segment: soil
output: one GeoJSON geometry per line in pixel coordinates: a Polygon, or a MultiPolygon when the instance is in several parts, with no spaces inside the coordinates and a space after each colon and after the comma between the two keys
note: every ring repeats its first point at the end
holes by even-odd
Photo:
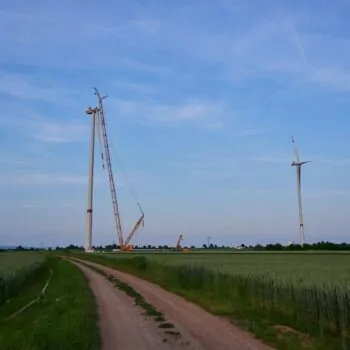
{"type": "Polygon", "coordinates": [[[192,349],[184,344],[182,340],[170,335],[165,334],[163,330],[159,328],[156,322],[143,314],[142,309],[136,307],[132,298],[112,285],[104,276],[78,263],[74,262],[84,273],[96,298],[98,309],[100,334],[101,333],[102,350],[145,350],[192,349]]]}
{"type": "Polygon", "coordinates": [[[84,263],[100,268],[131,286],[138,292],[151,304],[164,314],[168,322],[174,323],[176,331],[180,333],[181,337],[173,337],[167,333],[167,342],[163,342],[163,336],[154,320],[146,319],[135,306],[132,299],[114,287],[102,276],[84,266],[78,265],[88,277],[99,306],[100,322],[103,349],[107,350],[114,349],[155,349],[177,349],[220,350],[272,350],[273,348],[256,339],[253,335],[224,319],[211,314],[201,308],[174,294],[167,291],[152,283],[131,275],[94,263],[84,261],[84,263]]]}

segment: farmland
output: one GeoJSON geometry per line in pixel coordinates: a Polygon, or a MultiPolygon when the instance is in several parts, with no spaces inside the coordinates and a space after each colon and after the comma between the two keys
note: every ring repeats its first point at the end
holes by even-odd
{"type": "Polygon", "coordinates": [[[0,314],[0,349],[69,349],[73,347],[81,349],[97,349],[99,345],[99,335],[96,326],[97,318],[95,301],[84,276],[79,269],[70,263],[42,253],[28,252],[8,252],[0,254],[0,289],[1,293],[0,314]],[[48,286],[41,298],[37,299],[48,281],[48,286]],[[36,299],[36,303],[30,303],[36,299]]]}
{"type": "MultiPolygon", "coordinates": [[[[204,267],[218,273],[225,273],[234,276],[255,276],[271,278],[281,283],[292,283],[304,286],[315,286],[315,285],[332,288],[336,285],[342,289],[345,283],[350,291],[350,254],[315,253],[256,253],[198,254],[183,254],[146,254],[147,258],[161,265],[170,266],[204,267]]],[[[116,254],[108,257],[116,257],[116,254]]]]}
{"type": "Polygon", "coordinates": [[[301,342],[305,343],[305,338],[312,349],[350,349],[349,340],[350,316],[350,254],[322,254],[302,253],[298,254],[278,253],[197,254],[185,253],[177,254],[119,254],[89,255],[84,257],[129,272],[156,283],[193,301],[216,314],[227,316],[239,321],[260,337],[281,348],[298,349],[301,342]],[[282,337],[278,333],[284,327],[292,331],[282,337]],[[296,341],[295,347],[291,347],[292,341],[296,341]],[[300,340],[287,339],[296,337],[300,340]]]}
{"type": "Polygon", "coordinates": [[[18,253],[0,253],[0,306],[6,302],[11,297],[16,294],[18,288],[26,282],[36,277],[45,266],[46,260],[47,262],[46,256],[30,252],[22,252],[18,253]]]}

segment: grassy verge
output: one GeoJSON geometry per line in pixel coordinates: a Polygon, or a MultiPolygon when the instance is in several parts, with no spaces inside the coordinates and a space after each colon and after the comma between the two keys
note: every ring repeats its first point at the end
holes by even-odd
{"type": "Polygon", "coordinates": [[[167,321],[163,314],[152,305],[146,301],[144,297],[139,293],[131,286],[127,283],[123,282],[114,276],[109,274],[103,270],[94,266],[83,263],[83,264],[97,272],[101,274],[106,278],[112,283],[113,283],[115,287],[124,292],[129,296],[134,299],[135,305],[143,309],[146,316],[152,317],[154,321],[159,323],[158,327],[162,329],[166,329],[165,334],[172,335],[177,337],[181,336],[179,332],[175,330],[170,331],[168,330],[176,327],[173,324],[167,321]]]}
{"type": "Polygon", "coordinates": [[[46,260],[33,274],[32,271],[26,279],[10,298],[0,307],[0,321],[9,317],[14,313],[26,305],[32,300],[37,298],[41,292],[50,275],[50,261],[46,260]]]}
{"type": "Polygon", "coordinates": [[[71,263],[55,258],[50,258],[45,269],[32,280],[30,284],[25,284],[18,295],[0,310],[0,350],[38,350],[42,349],[63,350],[75,349],[88,350],[98,350],[100,346],[99,331],[97,325],[97,314],[95,300],[83,273],[71,263]],[[52,269],[53,275],[44,297],[16,317],[6,321],[5,318],[38,296],[49,276],[49,269],[52,269]]]}
{"type": "MultiPolygon", "coordinates": [[[[345,350],[350,349],[348,334],[333,332],[319,323],[312,321],[313,315],[306,312],[294,314],[295,300],[283,304],[271,305],[267,293],[274,293],[274,284],[269,291],[256,284],[254,294],[250,293],[248,281],[236,281],[224,275],[212,276],[210,272],[204,269],[188,268],[180,266],[162,266],[143,257],[137,257],[129,259],[117,258],[112,259],[101,255],[93,255],[80,254],[74,256],[92,261],[130,273],[157,284],[170,291],[180,295],[202,307],[213,314],[226,317],[250,331],[259,338],[279,349],[284,350],[316,349],[321,350],[345,350]],[[256,295],[256,291],[261,291],[261,295],[256,295]]],[[[335,323],[335,327],[340,326],[335,323]]]]}
{"type": "Polygon", "coordinates": [[[47,257],[46,255],[34,252],[12,252],[8,253],[0,253],[0,308],[14,297],[18,295],[18,293],[21,289],[22,285],[27,285],[35,283],[35,281],[41,274],[43,270],[46,270],[47,262],[47,257]]]}

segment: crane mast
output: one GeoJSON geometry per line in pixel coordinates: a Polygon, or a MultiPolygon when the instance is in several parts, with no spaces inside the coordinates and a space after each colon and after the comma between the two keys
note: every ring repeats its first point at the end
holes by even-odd
{"type": "MultiPolygon", "coordinates": [[[[108,138],[106,128],[106,124],[104,115],[103,106],[102,100],[106,97],[101,97],[97,89],[95,87],[95,93],[98,98],[98,106],[99,111],[98,116],[98,123],[100,127],[97,131],[101,130],[103,139],[107,170],[108,172],[109,183],[115,220],[119,243],[120,247],[124,246],[123,238],[123,234],[121,222],[119,206],[118,204],[115,185],[112,168],[109,147],[108,138]]],[[[103,161],[103,154],[101,149],[102,163],[103,161]]]]}
{"type": "Polygon", "coordinates": [[[111,195],[114,214],[120,249],[123,251],[129,251],[133,249],[129,244],[134,235],[140,226],[144,224],[144,214],[141,207],[139,203],[137,204],[141,213],[140,217],[127,237],[125,241],[124,240],[119,207],[117,199],[116,190],[113,174],[108,140],[106,127],[106,123],[104,113],[102,100],[108,96],[101,97],[97,89],[95,87],[95,94],[98,98],[97,129],[99,140],[103,169],[104,167],[104,160],[102,146],[101,133],[103,138],[105,161],[108,173],[109,184],[111,195]]]}

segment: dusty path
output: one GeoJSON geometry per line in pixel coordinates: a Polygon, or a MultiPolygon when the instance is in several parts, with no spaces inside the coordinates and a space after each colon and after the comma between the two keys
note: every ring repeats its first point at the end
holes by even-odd
{"type": "MultiPolygon", "coordinates": [[[[102,269],[124,282],[129,284],[145,298],[150,303],[162,312],[170,322],[174,324],[184,339],[191,344],[186,349],[229,350],[272,350],[273,348],[260,342],[249,333],[237,327],[226,320],[210,314],[204,310],[180,297],[165,290],[160,287],[149,282],[128,274],[97,264],[85,261],[85,263],[102,269]]],[[[157,348],[155,343],[151,348],[154,349],[167,349],[166,344],[161,344],[157,348]]],[[[101,294],[100,298],[106,299],[106,295],[101,294]]],[[[134,347],[128,347],[124,349],[134,349],[134,347]]],[[[131,332],[135,334],[138,332],[131,332]]],[[[142,349],[137,347],[135,349],[142,349]]]]}
{"type": "Polygon", "coordinates": [[[74,262],[84,273],[88,279],[91,288],[97,300],[99,317],[99,324],[101,335],[102,345],[101,350],[147,350],[190,349],[192,348],[181,343],[184,339],[175,339],[174,336],[166,336],[162,330],[158,328],[156,323],[142,314],[141,310],[134,305],[133,300],[124,293],[116,288],[104,277],[98,273],[78,263],[74,262]]]}

